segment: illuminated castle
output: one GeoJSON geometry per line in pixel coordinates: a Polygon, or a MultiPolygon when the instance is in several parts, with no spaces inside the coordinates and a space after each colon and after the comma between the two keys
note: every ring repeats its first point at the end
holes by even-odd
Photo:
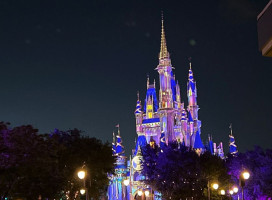
{"type": "MultiPolygon", "coordinates": [[[[222,142],[217,146],[210,137],[207,145],[203,145],[201,138],[201,122],[198,117],[198,113],[199,107],[197,103],[197,89],[193,74],[191,63],[189,65],[189,72],[187,86],[187,93],[188,103],[187,108],[181,100],[180,89],[179,83],[175,78],[173,71],[174,68],[171,63],[170,55],[167,49],[163,18],[162,20],[161,43],[159,57],[159,63],[156,69],[159,75],[159,98],[157,99],[155,80],[151,85],[149,78],[147,78],[147,90],[143,109],[138,92],[138,97],[135,111],[137,140],[135,149],[132,152],[132,156],[125,167],[124,148],[122,144],[119,128],[118,127],[117,143],[113,142],[113,153],[117,158],[115,174],[110,176],[110,183],[108,191],[108,197],[110,200],[125,199],[141,199],[142,195],[147,199],[156,199],[155,196],[150,194],[156,193],[143,182],[145,178],[141,173],[142,168],[141,163],[142,158],[141,149],[144,145],[149,144],[153,145],[155,143],[161,147],[168,144],[169,142],[176,141],[190,148],[194,149],[199,154],[203,151],[208,150],[213,154],[224,158],[224,155],[222,142]],[[128,180],[126,185],[124,180],[128,180]]],[[[234,138],[231,130],[230,139],[230,153],[234,154],[238,153],[234,138]]]]}

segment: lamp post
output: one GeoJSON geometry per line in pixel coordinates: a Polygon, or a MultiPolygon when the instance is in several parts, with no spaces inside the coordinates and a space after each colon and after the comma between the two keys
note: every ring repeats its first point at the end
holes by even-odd
{"type": "Polygon", "coordinates": [[[77,174],[79,179],[83,180],[83,184],[84,188],[80,190],[80,194],[83,195],[85,194],[86,198],[86,200],[89,200],[88,192],[88,188],[86,186],[86,181],[85,177],[86,179],[86,174],[87,174],[85,170],[79,170],[77,174]]]}
{"type": "Polygon", "coordinates": [[[242,189],[242,200],[244,200],[244,191],[245,181],[249,179],[250,177],[250,173],[247,171],[243,171],[240,176],[240,185],[242,189]]]}
{"type": "Polygon", "coordinates": [[[131,184],[130,184],[130,180],[129,179],[126,179],[123,181],[123,184],[126,186],[126,199],[128,199],[128,200],[130,199],[130,191],[129,191],[129,194],[127,194],[127,188],[129,186],[129,190],[131,190],[131,184]],[[127,196],[128,195],[128,196],[127,196]]]}
{"type": "MultiPolygon", "coordinates": [[[[215,190],[217,190],[219,188],[219,184],[216,182],[215,182],[211,184],[212,188],[215,190]]],[[[209,180],[208,182],[208,199],[210,200],[211,198],[210,184],[209,180]]]]}

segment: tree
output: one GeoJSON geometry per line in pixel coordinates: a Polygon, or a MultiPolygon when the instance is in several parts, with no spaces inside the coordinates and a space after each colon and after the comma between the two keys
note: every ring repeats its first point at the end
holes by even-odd
{"type": "MultiPolygon", "coordinates": [[[[152,186],[152,188],[161,193],[164,199],[184,199],[188,198],[203,199],[207,196],[207,187],[208,181],[216,180],[224,185],[229,179],[224,160],[212,155],[208,151],[199,156],[195,151],[176,142],[173,142],[161,149],[156,146],[154,148],[147,144],[143,149],[143,169],[142,173],[147,176],[146,183],[152,186]]],[[[212,199],[219,199],[219,196],[215,194],[212,199]]]]}
{"type": "Polygon", "coordinates": [[[50,199],[59,198],[65,198],[66,196],[75,197],[79,189],[83,186],[83,182],[77,176],[76,171],[85,164],[89,176],[86,177],[86,186],[89,187],[90,196],[96,199],[105,192],[108,181],[107,174],[113,171],[114,161],[109,143],[103,143],[98,139],[79,136],[82,132],[76,129],[65,131],[56,130],[50,134],[39,134],[38,130],[29,125],[10,128],[8,123],[0,122],[0,195],[2,198],[7,197],[19,197],[29,199],[37,199],[39,195],[50,199]],[[90,186],[89,182],[93,183],[91,187],[90,186]]]}
{"type": "Polygon", "coordinates": [[[272,196],[272,150],[268,150],[264,151],[261,147],[256,146],[254,150],[247,151],[244,153],[239,153],[237,157],[229,157],[228,162],[228,170],[232,177],[233,181],[239,184],[239,179],[242,172],[246,170],[250,172],[250,178],[246,182],[244,190],[245,192],[245,198],[249,200],[266,198],[272,196]]]}

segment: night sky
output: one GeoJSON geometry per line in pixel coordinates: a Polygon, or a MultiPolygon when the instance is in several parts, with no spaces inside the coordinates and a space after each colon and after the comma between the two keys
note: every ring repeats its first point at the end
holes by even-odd
{"type": "Polygon", "coordinates": [[[154,1],[141,1],[117,0],[113,1],[97,0],[80,1],[74,0],[50,0],[44,1],[0,0],[0,120],[10,122],[13,126],[31,124],[43,133],[51,132],[56,128],[63,130],[74,128],[83,129],[85,135],[97,137],[111,142],[114,126],[120,122],[121,134],[128,153],[133,146],[136,135],[134,113],[138,89],[143,103],[146,90],[146,78],[148,73],[151,80],[156,79],[158,91],[158,73],[154,70],[158,63],[158,55],[160,47],[161,11],[164,10],[165,27],[168,50],[170,52],[175,74],[181,86],[182,98],[187,107],[186,88],[188,73],[188,58],[192,56],[192,66],[198,89],[199,118],[202,122],[202,140],[206,140],[208,134],[212,134],[215,142],[223,141],[226,147],[228,141],[229,123],[233,123],[233,130],[239,150],[252,149],[255,144],[267,148],[271,148],[272,132],[272,81],[272,58],[262,57],[258,49],[257,32],[257,16],[269,0],[214,0],[206,1],[198,0],[154,1]]]}

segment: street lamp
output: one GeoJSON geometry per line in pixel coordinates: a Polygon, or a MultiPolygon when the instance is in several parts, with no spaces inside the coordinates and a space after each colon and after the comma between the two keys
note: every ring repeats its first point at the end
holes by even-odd
{"type": "MultiPolygon", "coordinates": [[[[84,189],[82,189],[80,190],[80,194],[83,195],[85,194],[86,196],[86,200],[87,200],[89,199],[88,194],[88,190],[86,186],[86,179],[85,179],[87,174],[86,171],[81,169],[82,170],[78,171],[77,175],[79,179],[83,180],[83,183],[84,189]]],[[[85,166],[84,164],[83,166],[85,166]]]]}
{"type": "Polygon", "coordinates": [[[142,196],[143,194],[144,193],[140,190],[137,192],[138,196],[142,196]]]}
{"type": "Polygon", "coordinates": [[[223,189],[221,190],[220,191],[220,195],[225,195],[225,190],[223,189]]]}
{"type": "Polygon", "coordinates": [[[213,183],[212,185],[213,189],[217,190],[219,187],[218,183],[213,183]]]}
{"type": "Polygon", "coordinates": [[[150,193],[149,190],[146,190],[145,192],[145,196],[148,197],[149,197],[150,193]]]}
{"type": "Polygon", "coordinates": [[[130,183],[129,179],[125,179],[123,182],[125,186],[128,186],[130,183]]]}
{"type": "Polygon", "coordinates": [[[250,173],[248,171],[244,171],[242,174],[243,179],[246,180],[250,178],[250,173]]]}
{"type": "Polygon", "coordinates": [[[86,190],[84,189],[80,189],[80,194],[83,195],[85,194],[86,190]]]}
{"type": "MultiPolygon", "coordinates": [[[[216,182],[215,182],[211,184],[212,188],[215,190],[217,190],[219,188],[219,184],[216,182]]],[[[208,182],[208,199],[210,200],[211,198],[210,184],[209,180],[208,182]]]]}
{"type": "Polygon", "coordinates": [[[234,193],[237,193],[239,190],[237,186],[234,186],[232,189],[234,193]]]}
{"type": "Polygon", "coordinates": [[[86,175],[85,171],[81,170],[79,172],[78,170],[77,176],[78,174],[78,178],[82,180],[83,179],[84,179],[86,175]]]}
{"type": "Polygon", "coordinates": [[[245,181],[249,179],[250,177],[250,173],[247,171],[243,171],[240,176],[240,185],[242,189],[242,200],[244,200],[244,191],[245,181]]]}

